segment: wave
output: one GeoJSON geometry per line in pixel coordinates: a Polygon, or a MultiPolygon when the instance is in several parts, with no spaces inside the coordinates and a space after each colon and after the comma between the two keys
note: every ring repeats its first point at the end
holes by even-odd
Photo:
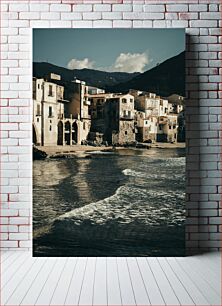
{"type": "Polygon", "coordinates": [[[185,181],[185,179],[183,173],[179,173],[173,174],[171,172],[170,177],[168,172],[164,173],[149,173],[149,169],[147,169],[147,172],[137,171],[127,168],[128,169],[124,169],[122,172],[125,176],[129,176],[141,178],[148,179],[150,178],[155,179],[176,179],[180,178],[182,180],[180,181],[185,181]]]}
{"type": "Polygon", "coordinates": [[[144,177],[144,173],[130,169],[125,169],[121,172],[125,175],[128,176],[140,177],[144,177]]]}
{"type": "Polygon", "coordinates": [[[165,192],[161,190],[148,190],[130,186],[131,185],[124,185],[119,187],[113,195],[97,202],[93,202],[84,206],[84,207],[74,209],[71,211],[64,214],[57,218],[57,221],[68,221],[73,222],[77,225],[85,222],[89,222],[92,224],[105,224],[109,223],[128,224],[132,222],[138,221],[144,224],[157,225],[162,223],[173,224],[182,223],[185,217],[184,212],[184,192],[165,192]]]}
{"type": "Polygon", "coordinates": [[[109,203],[111,201],[117,198],[118,198],[118,194],[119,196],[122,190],[123,192],[124,186],[120,186],[116,191],[114,195],[111,196],[97,202],[93,202],[86,205],[82,207],[76,208],[58,217],[57,220],[60,220],[68,218],[72,218],[72,217],[84,215],[85,217],[96,210],[99,205],[105,205],[109,203]]]}
{"type": "Polygon", "coordinates": [[[99,151],[87,151],[88,154],[103,155],[111,155],[109,154],[113,155],[115,153],[113,152],[105,151],[101,151],[97,150],[99,151]]]}

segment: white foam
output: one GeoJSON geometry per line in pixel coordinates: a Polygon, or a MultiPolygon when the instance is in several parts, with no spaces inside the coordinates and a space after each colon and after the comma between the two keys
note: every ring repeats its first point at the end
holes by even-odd
{"type": "Polygon", "coordinates": [[[171,223],[180,221],[184,219],[183,214],[183,207],[177,207],[177,200],[184,201],[184,194],[182,193],[173,194],[173,192],[159,190],[159,191],[141,189],[128,185],[124,185],[117,189],[114,195],[99,201],[91,203],[80,208],[77,208],[60,216],[57,220],[69,220],[77,224],[86,221],[84,220],[90,221],[95,224],[102,224],[111,220],[116,221],[119,223],[129,223],[139,219],[141,223],[149,224],[157,224],[161,222],[168,222],[169,219],[171,223]],[[155,202],[151,205],[148,199],[153,197],[160,200],[162,203],[161,207],[156,207],[155,202]],[[162,202],[163,198],[166,201],[162,202]]]}
{"type": "Polygon", "coordinates": [[[100,154],[104,155],[111,154],[115,154],[113,152],[103,151],[89,151],[86,153],[91,154],[98,154],[96,155],[100,154]]]}

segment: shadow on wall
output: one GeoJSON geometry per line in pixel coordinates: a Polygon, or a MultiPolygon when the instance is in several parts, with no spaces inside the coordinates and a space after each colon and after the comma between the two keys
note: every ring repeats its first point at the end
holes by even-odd
{"type": "Polygon", "coordinates": [[[186,217],[187,215],[186,224],[186,255],[192,255],[208,251],[208,249],[200,248],[199,235],[201,225],[201,232],[208,232],[208,224],[201,224],[200,206],[203,201],[207,201],[207,194],[203,193],[201,185],[201,178],[203,172],[201,168],[201,142],[205,140],[201,140],[201,123],[200,100],[201,96],[200,87],[200,78],[198,72],[199,67],[198,62],[198,50],[195,49],[198,46],[191,35],[186,35],[186,61],[185,65],[186,69],[186,140],[186,217]]]}

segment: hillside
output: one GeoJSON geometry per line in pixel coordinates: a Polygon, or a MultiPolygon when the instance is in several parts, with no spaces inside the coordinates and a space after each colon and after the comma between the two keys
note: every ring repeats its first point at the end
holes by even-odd
{"type": "Polygon", "coordinates": [[[72,81],[75,78],[85,81],[87,85],[94,86],[101,88],[103,88],[116,85],[120,83],[126,82],[130,80],[141,73],[136,73],[114,72],[107,72],[90,69],[83,69],[79,70],[79,69],[72,70],[54,65],[49,63],[41,62],[33,62],[33,76],[39,78],[46,76],[50,73],[55,73],[61,75],[63,81],[68,82],[72,81]]]}
{"type": "Polygon", "coordinates": [[[40,78],[45,76],[51,73],[55,73],[61,75],[62,81],[68,83],[76,78],[85,81],[88,85],[106,89],[106,91],[113,92],[126,92],[130,89],[135,89],[154,92],[162,96],[168,96],[175,93],[180,95],[185,96],[185,52],[183,52],[178,55],[167,60],[155,67],[143,73],[108,72],[90,69],[72,70],[54,65],[49,63],[33,63],[33,76],[40,78]]]}
{"type": "Polygon", "coordinates": [[[130,89],[135,89],[147,91],[156,93],[162,96],[168,96],[174,93],[185,96],[185,52],[183,52],[178,55],[167,60],[155,67],[139,75],[128,81],[112,86],[108,86],[106,89],[111,92],[126,92],[130,89]]]}

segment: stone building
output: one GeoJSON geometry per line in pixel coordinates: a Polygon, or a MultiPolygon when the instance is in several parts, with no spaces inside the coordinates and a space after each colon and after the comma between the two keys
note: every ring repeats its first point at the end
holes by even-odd
{"type": "Polygon", "coordinates": [[[138,95],[135,99],[135,108],[140,111],[144,111],[146,116],[146,117],[153,116],[164,116],[168,114],[168,100],[160,98],[160,96],[158,96],[154,93],[145,93],[138,95]]]}
{"type": "Polygon", "coordinates": [[[95,132],[96,131],[102,133],[106,132],[105,131],[105,123],[104,110],[107,99],[113,97],[114,94],[106,93],[101,93],[97,94],[90,94],[89,93],[88,98],[90,102],[90,110],[92,122],[91,129],[91,131],[95,132]]]}
{"type": "Polygon", "coordinates": [[[62,82],[61,77],[55,74],[51,74],[45,78],[33,78],[33,142],[37,145],[46,146],[84,144],[87,140],[96,144],[110,143],[108,144],[119,145],[132,144],[136,140],[140,142],[173,142],[185,140],[185,123],[184,108],[181,97],[177,95],[170,96],[171,102],[153,93],[142,91],[132,90],[127,94],[105,93],[104,90],[94,87],[88,87],[85,82],[76,79],[69,83],[62,82]]]}
{"type": "Polygon", "coordinates": [[[177,142],[178,128],[178,115],[176,114],[169,114],[171,115],[164,116],[160,116],[158,119],[157,137],[157,141],[160,142],[177,142]]]}
{"type": "Polygon", "coordinates": [[[150,142],[154,142],[156,141],[157,131],[157,123],[158,121],[157,116],[149,116],[147,119],[145,112],[137,111],[135,113],[135,118],[136,136],[136,140],[139,142],[145,142],[149,141],[150,142]]]}
{"type": "Polygon", "coordinates": [[[104,137],[107,142],[114,145],[120,145],[131,144],[135,142],[135,137],[134,114],[134,97],[129,94],[116,94],[111,97],[106,99],[106,103],[104,105],[105,130],[104,137]]]}
{"type": "Polygon", "coordinates": [[[149,141],[168,142],[176,142],[179,138],[179,141],[185,141],[185,121],[182,115],[184,107],[183,104],[183,97],[176,95],[172,95],[168,98],[163,98],[155,94],[156,93],[143,92],[135,90],[130,90],[130,93],[135,96],[136,120],[136,126],[138,131],[136,136],[137,140],[143,142],[149,140],[149,141]]]}
{"type": "Polygon", "coordinates": [[[169,112],[168,106],[168,100],[162,98],[154,93],[137,91],[135,90],[129,90],[134,95],[135,99],[136,119],[137,134],[136,137],[137,141],[142,142],[149,141],[154,143],[157,139],[157,134],[158,118],[161,116],[167,116],[169,112]]]}

